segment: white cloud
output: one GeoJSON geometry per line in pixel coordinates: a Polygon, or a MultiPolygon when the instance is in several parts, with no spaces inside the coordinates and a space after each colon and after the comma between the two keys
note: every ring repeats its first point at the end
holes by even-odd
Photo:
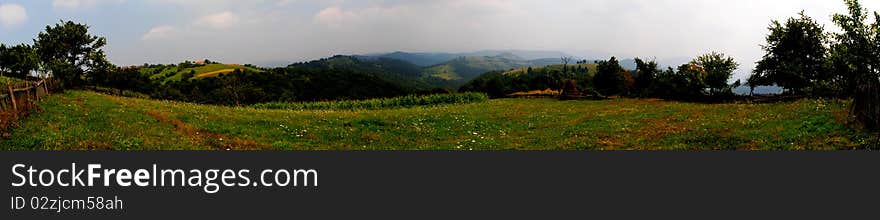
{"type": "Polygon", "coordinates": [[[76,9],[86,7],[92,7],[101,4],[120,4],[125,2],[125,0],[53,0],[52,6],[57,9],[76,9]]]}
{"type": "Polygon", "coordinates": [[[225,11],[218,13],[212,14],[201,17],[196,20],[195,24],[199,26],[205,26],[217,29],[226,29],[237,25],[240,19],[237,15],[229,11],[225,11]]]}
{"type": "Polygon", "coordinates": [[[316,23],[326,26],[336,28],[346,25],[368,23],[372,22],[387,23],[392,23],[396,20],[406,22],[411,21],[407,19],[398,19],[401,17],[410,17],[416,15],[412,13],[412,8],[402,5],[383,7],[377,6],[351,10],[344,10],[338,7],[329,7],[322,10],[315,14],[313,18],[316,23]]]}
{"type": "Polygon", "coordinates": [[[342,25],[346,20],[350,20],[356,16],[353,12],[348,11],[344,11],[337,7],[330,7],[324,9],[320,11],[314,16],[314,20],[318,23],[328,26],[333,27],[338,27],[342,25]]]}
{"type": "MultiPolygon", "coordinates": [[[[675,58],[690,58],[713,49],[733,56],[743,65],[737,77],[745,76],[763,54],[759,45],[764,42],[770,20],[796,16],[801,9],[834,32],[837,27],[831,23],[831,14],[846,11],[841,0],[814,1],[794,0],[739,0],[563,0],[551,1],[529,0],[360,0],[147,0],[145,10],[155,9],[164,11],[148,11],[156,22],[174,27],[149,26],[141,27],[142,33],[134,37],[137,43],[110,45],[119,48],[114,56],[128,64],[137,64],[147,60],[165,60],[173,62],[183,59],[206,57],[241,63],[280,60],[302,61],[337,54],[382,52],[399,50],[414,51],[456,52],[489,49],[516,49],[559,50],[592,59],[607,58],[612,55],[622,58],[640,57],[675,58]],[[165,15],[169,7],[180,13],[165,15]],[[225,31],[221,28],[233,28],[240,31],[225,31]]],[[[864,6],[872,11],[880,10],[880,0],[863,0],[864,6]]],[[[97,0],[78,0],[80,7],[97,0]]]]}
{"type": "Polygon", "coordinates": [[[0,25],[7,27],[11,27],[19,25],[27,20],[27,14],[26,10],[23,6],[16,4],[0,4],[0,25]]]}
{"type": "Polygon", "coordinates": [[[154,27],[144,34],[142,38],[144,40],[150,40],[162,38],[166,37],[170,34],[175,31],[174,27],[166,25],[161,25],[163,26],[158,26],[154,27]]]}
{"type": "Polygon", "coordinates": [[[276,2],[276,6],[285,6],[293,2],[295,0],[279,0],[276,2]]]}

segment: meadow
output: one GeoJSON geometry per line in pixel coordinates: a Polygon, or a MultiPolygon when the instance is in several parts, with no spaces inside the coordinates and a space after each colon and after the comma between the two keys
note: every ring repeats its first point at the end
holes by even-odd
{"type": "Polygon", "coordinates": [[[0,149],[42,149],[46,150],[89,149],[133,150],[176,149],[216,150],[235,149],[319,150],[328,149],[363,150],[497,150],[507,149],[528,150],[675,150],[686,149],[709,150],[759,150],[854,149],[864,145],[870,136],[848,126],[847,101],[835,100],[803,100],[792,102],[765,104],[705,104],[664,101],[653,99],[619,99],[595,101],[560,101],[553,99],[504,99],[482,100],[470,103],[429,106],[414,106],[367,110],[293,110],[214,106],[113,96],[92,92],[71,90],[61,94],[57,94],[42,102],[42,111],[24,119],[20,128],[13,129],[6,139],[0,139],[0,149]]]}
{"type": "Polygon", "coordinates": [[[453,94],[417,95],[410,95],[398,97],[366,100],[349,100],[333,101],[311,102],[287,103],[282,102],[258,104],[251,106],[260,109],[275,109],[298,110],[369,110],[398,108],[417,107],[426,107],[453,104],[465,104],[485,101],[489,99],[487,95],[480,93],[455,93],[453,94]]]}

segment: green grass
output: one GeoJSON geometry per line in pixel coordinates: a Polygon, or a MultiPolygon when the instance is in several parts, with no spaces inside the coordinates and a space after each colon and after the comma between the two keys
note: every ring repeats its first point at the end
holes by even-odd
{"type": "Polygon", "coordinates": [[[760,149],[783,150],[822,149],[858,149],[869,136],[846,126],[848,102],[835,100],[804,100],[787,103],[763,104],[702,104],[633,99],[621,99],[597,101],[559,101],[552,99],[500,99],[468,104],[370,110],[314,110],[304,111],[259,109],[246,107],[236,108],[118,97],[83,91],[69,91],[52,97],[42,103],[44,111],[23,120],[23,127],[13,130],[10,139],[0,140],[1,149],[335,149],[361,150],[400,149],[434,150],[439,149],[465,150],[502,149],[659,149],[664,150],[687,149],[760,149]]]}
{"type": "Polygon", "coordinates": [[[433,77],[438,78],[444,80],[459,80],[463,79],[461,76],[456,73],[455,68],[455,67],[448,65],[440,65],[442,66],[438,66],[426,69],[427,74],[433,77]]]}
{"type": "Polygon", "coordinates": [[[418,96],[412,95],[400,97],[368,100],[352,101],[305,102],[303,103],[272,103],[258,104],[251,107],[261,109],[275,109],[298,110],[372,110],[379,109],[402,108],[418,106],[435,106],[453,104],[463,104],[479,102],[488,100],[488,96],[481,93],[456,93],[452,94],[442,94],[418,96]]]}

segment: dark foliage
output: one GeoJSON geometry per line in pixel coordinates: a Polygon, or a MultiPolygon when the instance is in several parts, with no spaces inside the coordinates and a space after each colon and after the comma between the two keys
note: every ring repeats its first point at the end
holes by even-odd
{"type": "Polygon", "coordinates": [[[629,72],[625,71],[619,64],[619,63],[615,57],[611,57],[608,61],[602,61],[598,62],[597,71],[593,80],[594,88],[600,93],[607,96],[616,95],[623,95],[627,93],[629,88],[627,80],[632,78],[629,72]]]}

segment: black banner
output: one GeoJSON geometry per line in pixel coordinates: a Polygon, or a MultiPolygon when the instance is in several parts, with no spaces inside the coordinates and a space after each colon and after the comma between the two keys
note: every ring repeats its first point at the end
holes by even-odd
{"type": "Polygon", "coordinates": [[[877,208],[880,203],[880,154],[869,152],[468,152],[372,152],[3,152],[0,156],[3,162],[5,219],[221,219],[270,217],[288,219],[413,219],[429,218],[460,219],[581,219],[593,217],[604,219],[709,219],[722,218],[745,219],[872,219],[878,217],[877,208]],[[88,164],[101,164],[101,171],[126,169],[144,176],[156,169],[175,169],[204,172],[218,170],[215,184],[222,179],[223,170],[250,170],[247,185],[236,172],[233,187],[220,186],[215,193],[207,193],[204,187],[159,186],[150,180],[141,179],[149,186],[119,186],[116,178],[108,178],[109,186],[102,185],[106,179],[94,179],[95,186],[59,186],[57,179],[69,185],[67,172],[58,177],[57,171],[71,169],[87,169],[82,175],[83,184],[87,184],[88,164]],[[297,171],[314,170],[314,179],[298,179],[299,186],[258,185],[260,171],[267,170],[286,170],[287,174],[268,173],[268,183],[282,182],[297,171]],[[52,175],[56,185],[47,187],[30,185],[14,186],[28,176],[27,166],[35,169],[36,184],[47,183],[52,175]],[[73,207],[98,203],[99,196],[103,209],[73,207]],[[40,178],[40,170],[49,170],[40,178]]]}

